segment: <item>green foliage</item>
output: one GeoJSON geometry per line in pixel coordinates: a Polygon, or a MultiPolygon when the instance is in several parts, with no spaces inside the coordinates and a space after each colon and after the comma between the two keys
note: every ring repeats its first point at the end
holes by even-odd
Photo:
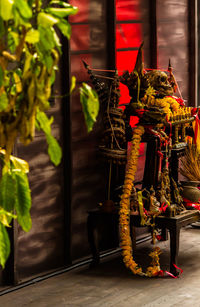
{"type": "Polygon", "coordinates": [[[17,216],[1,208],[0,211],[0,223],[4,224],[3,225],[7,227],[12,227],[9,225],[12,219],[13,218],[17,218],[17,216]]]}
{"type": "Polygon", "coordinates": [[[5,226],[0,222],[0,263],[3,268],[5,267],[5,264],[7,260],[10,253],[10,243],[7,231],[5,226]]]}
{"type": "Polygon", "coordinates": [[[32,223],[30,214],[31,202],[31,193],[30,191],[28,179],[26,174],[20,171],[16,171],[14,172],[14,176],[16,183],[16,192],[15,190],[16,195],[15,210],[16,210],[17,218],[18,222],[24,231],[28,232],[31,228],[32,227],[32,223]]]}
{"type": "MultiPolygon", "coordinates": [[[[27,176],[29,170],[28,163],[11,155],[16,140],[19,139],[24,145],[28,145],[34,138],[36,127],[45,133],[48,146],[48,153],[52,162],[57,166],[61,162],[62,152],[57,140],[52,136],[51,125],[53,121],[53,116],[49,119],[45,113],[50,107],[49,99],[51,96],[51,87],[55,80],[58,67],[59,58],[61,53],[61,44],[57,32],[60,31],[63,35],[69,39],[71,34],[71,27],[66,18],[67,16],[77,13],[77,8],[63,1],[55,0],[50,1],[34,0],[0,0],[0,44],[1,48],[0,61],[0,155],[3,165],[3,171],[0,177],[0,264],[4,267],[10,251],[10,244],[7,232],[6,227],[10,227],[11,220],[15,217],[24,231],[29,231],[32,225],[30,213],[31,203],[31,193],[27,176]]],[[[81,90],[81,100],[89,132],[90,131],[96,119],[99,107],[97,95],[88,85],[84,84],[81,90]]],[[[76,79],[72,77],[72,82],[70,92],[74,90],[76,79]]]]}
{"type": "Polygon", "coordinates": [[[6,92],[4,92],[0,97],[0,112],[6,109],[8,105],[8,98],[6,92]]]}
{"type": "Polygon", "coordinates": [[[15,196],[16,185],[16,181],[12,173],[6,172],[2,177],[0,183],[0,206],[5,210],[9,212],[13,212],[14,208],[16,195],[15,196]]]}
{"type": "Polygon", "coordinates": [[[0,65],[0,88],[2,86],[4,74],[3,70],[0,65]]]}
{"type": "Polygon", "coordinates": [[[82,87],[80,89],[80,99],[82,106],[84,114],[87,127],[89,133],[91,131],[96,120],[99,110],[99,101],[97,93],[93,90],[91,88],[88,84],[84,83],[82,83],[82,87]]]}
{"type": "Polygon", "coordinates": [[[13,15],[12,11],[13,7],[13,2],[9,0],[0,0],[0,16],[1,16],[3,20],[7,21],[13,18],[13,15]]]}
{"type": "Polygon", "coordinates": [[[51,86],[55,80],[57,67],[61,50],[61,46],[57,31],[58,30],[69,39],[71,32],[71,28],[65,17],[77,13],[77,8],[67,3],[57,0],[45,3],[40,0],[0,0],[0,43],[1,47],[0,64],[0,156],[4,165],[0,181],[0,264],[4,267],[10,251],[10,244],[7,232],[6,227],[10,227],[11,220],[16,217],[19,224],[24,231],[29,231],[32,225],[30,213],[31,203],[31,193],[27,175],[29,168],[27,162],[11,155],[13,147],[17,138],[26,146],[34,139],[35,130],[35,126],[44,131],[48,145],[48,152],[51,160],[56,166],[60,163],[62,156],[61,149],[57,141],[51,134],[51,126],[53,118],[48,119],[44,111],[48,110],[50,106],[49,101],[51,94],[51,86]]]}
{"type": "Polygon", "coordinates": [[[30,29],[27,33],[26,38],[25,36],[25,41],[28,43],[33,44],[38,43],[40,39],[40,35],[39,31],[34,29],[30,29]]]}
{"type": "Polygon", "coordinates": [[[26,19],[30,19],[32,16],[32,10],[30,6],[28,4],[26,0],[15,0],[13,4],[14,8],[13,6],[14,11],[16,9],[18,11],[22,18],[26,19]]]}
{"type": "Polygon", "coordinates": [[[58,23],[57,22],[57,26],[64,36],[68,38],[69,39],[71,35],[71,27],[69,23],[65,20],[64,19],[58,23]]]}
{"type": "Polygon", "coordinates": [[[70,90],[70,95],[72,93],[75,88],[76,84],[76,77],[74,76],[72,76],[70,90]]]}
{"type": "MultiPolygon", "coordinates": [[[[10,172],[5,172],[2,177],[0,183],[0,237],[0,264],[4,267],[6,261],[9,255],[10,249],[10,245],[9,240],[5,226],[8,228],[12,218],[17,218],[18,222],[24,231],[29,231],[32,225],[30,213],[31,203],[31,196],[28,179],[26,173],[18,169],[12,168],[10,172]],[[16,211],[16,215],[14,215],[13,211],[16,211]]],[[[17,165],[20,165],[19,160],[17,165]]]]}
{"type": "Polygon", "coordinates": [[[54,164],[56,166],[61,163],[60,162],[62,157],[62,152],[60,147],[56,139],[52,136],[51,131],[51,125],[53,121],[53,119],[51,116],[50,120],[44,112],[41,112],[39,111],[38,110],[36,120],[37,118],[37,125],[38,129],[40,129],[45,133],[48,145],[48,152],[51,160],[54,164]]]}

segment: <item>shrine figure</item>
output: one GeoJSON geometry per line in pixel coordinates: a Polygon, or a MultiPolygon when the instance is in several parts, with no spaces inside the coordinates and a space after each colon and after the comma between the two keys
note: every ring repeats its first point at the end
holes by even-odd
{"type": "Polygon", "coordinates": [[[133,186],[131,194],[130,203],[130,214],[133,215],[139,215],[139,206],[138,195],[135,187],[133,186]]]}
{"type": "Polygon", "coordinates": [[[179,212],[185,210],[185,208],[183,204],[183,199],[181,195],[180,194],[179,188],[178,188],[177,184],[173,178],[172,177],[173,192],[174,200],[178,208],[177,208],[179,212]]]}
{"type": "Polygon", "coordinates": [[[170,206],[171,200],[171,191],[170,184],[169,171],[167,167],[165,167],[162,172],[161,177],[161,194],[162,200],[160,200],[162,205],[162,203],[168,203],[170,206]]]}
{"type": "Polygon", "coordinates": [[[160,203],[157,199],[155,193],[155,191],[152,185],[150,189],[150,194],[149,198],[150,204],[149,209],[150,213],[156,214],[160,213],[159,207],[160,209],[160,203]]]}

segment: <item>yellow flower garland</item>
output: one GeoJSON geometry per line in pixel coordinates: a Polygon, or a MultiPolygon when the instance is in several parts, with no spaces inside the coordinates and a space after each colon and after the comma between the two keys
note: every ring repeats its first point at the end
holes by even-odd
{"type": "Polygon", "coordinates": [[[127,268],[128,268],[135,274],[142,276],[149,276],[147,277],[157,276],[160,271],[159,260],[158,262],[160,251],[159,247],[154,250],[150,255],[153,259],[157,259],[152,261],[151,266],[148,268],[146,273],[142,272],[142,268],[138,266],[138,265],[134,260],[132,254],[132,243],[130,233],[130,198],[136,171],[137,169],[137,165],[139,153],[141,138],[144,133],[144,126],[138,126],[133,130],[132,145],[131,150],[127,167],[124,184],[123,193],[121,197],[119,214],[120,232],[122,252],[123,260],[127,268]]]}
{"type": "Polygon", "coordinates": [[[162,98],[156,98],[153,96],[145,95],[143,99],[142,98],[142,102],[148,106],[154,106],[162,108],[164,113],[166,113],[168,116],[169,117],[173,114],[171,113],[177,112],[181,107],[179,103],[172,97],[167,97],[169,96],[162,98]]]}

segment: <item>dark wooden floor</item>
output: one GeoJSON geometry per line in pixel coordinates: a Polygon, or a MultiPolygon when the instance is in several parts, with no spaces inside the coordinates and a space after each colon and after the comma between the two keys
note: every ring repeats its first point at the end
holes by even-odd
{"type": "MultiPolygon", "coordinates": [[[[183,269],[183,273],[177,280],[169,277],[148,279],[134,276],[124,267],[120,254],[104,259],[98,267],[90,270],[88,266],[77,269],[21,289],[0,297],[0,306],[7,307],[11,307],[15,306],[20,307],[24,306],[31,307],[62,307],[66,306],[105,307],[111,306],[116,307],[143,306],[147,307],[166,306],[200,306],[200,229],[195,229],[190,226],[181,230],[181,240],[179,258],[179,266],[183,269]]],[[[136,256],[137,260],[145,267],[149,264],[148,252],[150,252],[152,247],[149,241],[138,246],[136,256]]],[[[165,270],[169,269],[169,241],[158,243],[163,252],[161,256],[161,266],[165,270]]]]}

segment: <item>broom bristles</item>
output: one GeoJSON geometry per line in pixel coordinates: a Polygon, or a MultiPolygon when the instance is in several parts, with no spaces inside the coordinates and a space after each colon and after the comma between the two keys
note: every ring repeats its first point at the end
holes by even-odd
{"type": "Polygon", "coordinates": [[[181,162],[180,173],[189,180],[194,181],[200,181],[200,154],[197,150],[196,145],[192,144],[188,144],[188,146],[185,151],[185,155],[182,159],[181,157],[181,162]]]}

